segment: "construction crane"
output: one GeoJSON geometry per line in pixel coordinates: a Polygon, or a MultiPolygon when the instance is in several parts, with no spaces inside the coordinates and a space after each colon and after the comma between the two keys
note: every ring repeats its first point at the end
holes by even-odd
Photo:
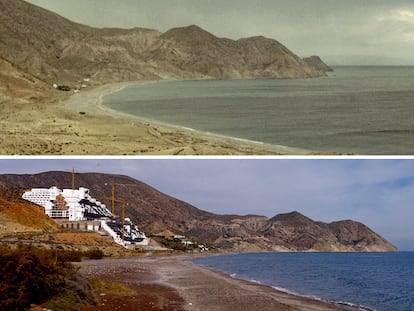
{"type": "MultiPolygon", "coordinates": [[[[73,192],[75,189],[75,185],[76,173],[74,168],[71,169],[73,170],[62,170],[65,172],[71,172],[71,188],[73,192]]],[[[62,188],[64,188],[63,185],[62,188]]]]}
{"type": "MultiPolygon", "coordinates": [[[[111,185],[112,197],[111,195],[112,209],[112,214],[115,215],[114,210],[116,209],[114,208],[115,202],[115,186],[118,185],[116,186],[133,187],[139,187],[139,185],[138,184],[124,183],[115,183],[113,179],[112,180],[111,185]]],[[[107,183],[106,185],[108,185],[107,183]]]]}
{"type": "MultiPolygon", "coordinates": [[[[121,203],[122,211],[121,221],[122,223],[122,238],[123,242],[124,242],[125,220],[125,200],[123,199],[116,199],[113,197],[105,197],[105,199],[112,199],[113,204],[114,203],[116,202],[121,203]]],[[[113,209],[112,215],[114,218],[114,207],[113,209]]]]}
{"type": "Polygon", "coordinates": [[[72,191],[76,190],[75,189],[75,170],[76,169],[72,168],[72,191]]]}

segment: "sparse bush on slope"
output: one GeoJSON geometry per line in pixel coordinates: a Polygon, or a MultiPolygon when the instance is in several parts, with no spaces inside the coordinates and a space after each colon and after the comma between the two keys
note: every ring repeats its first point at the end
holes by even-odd
{"type": "MultiPolygon", "coordinates": [[[[22,246],[14,250],[10,250],[4,247],[0,247],[0,310],[6,311],[25,310],[32,304],[40,305],[49,300],[53,297],[62,296],[62,294],[69,293],[71,288],[73,289],[77,279],[76,268],[69,262],[65,260],[53,250],[45,250],[22,246]]],[[[87,286],[80,286],[68,296],[78,295],[80,303],[88,301],[87,286]]]]}

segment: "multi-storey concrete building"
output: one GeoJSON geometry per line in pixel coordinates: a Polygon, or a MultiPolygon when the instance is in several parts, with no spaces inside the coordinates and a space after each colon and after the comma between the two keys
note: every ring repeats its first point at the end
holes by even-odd
{"type": "Polygon", "coordinates": [[[112,213],[108,210],[104,204],[91,197],[88,189],[82,187],[78,189],[65,189],[61,190],[56,187],[52,187],[50,188],[34,188],[29,191],[26,191],[22,196],[22,198],[41,206],[45,208],[45,212],[49,217],[57,219],[67,219],[71,221],[86,220],[90,220],[107,217],[112,217],[112,213]]]}

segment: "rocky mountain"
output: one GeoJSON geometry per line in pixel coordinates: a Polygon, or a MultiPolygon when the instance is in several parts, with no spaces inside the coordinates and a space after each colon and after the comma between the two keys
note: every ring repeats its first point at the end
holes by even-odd
{"type": "MultiPolygon", "coordinates": [[[[324,75],[325,70],[301,59],[275,40],[259,37],[236,40],[219,38],[196,26],[192,26],[172,29],[164,33],[155,30],[139,28],[127,29],[92,28],[72,22],[56,14],[21,0],[0,0],[0,64],[5,63],[13,69],[10,74],[15,71],[24,73],[28,83],[40,80],[49,86],[54,83],[77,86],[86,78],[97,84],[109,82],[144,79],[202,79],[206,78],[221,79],[246,78],[281,78],[314,77],[324,75]]],[[[28,85],[34,88],[44,87],[37,85],[28,85]]]]}
{"type": "MultiPolygon", "coordinates": [[[[162,193],[155,189],[141,182],[127,176],[102,174],[98,173],[76,174],[76,187],[82,186],[91,189],[91,195],[110,206],[110,201],[103,198],[110,197],[112,180],[116,185],[116,197],[125,199],[127,203],[126,214],[148,234],[157,234],[164,231],[169,231],[175,234],[183,235],[198,242],[211,244],[220,249],[236,251],[395,251],[396,248],[363,224],[349,220],[329,223],[316,222],[297,212],[278,215],[272,218],[256,215],[239,216],[235,215],[219,215],[203,211],[187,203],[162,193]]],[[[63,172],[47,172],[33,175],[0,175],[0,188],[7,189],[11,188],[28,189],[34,187],[47,187],[56,186],[60,188],[71,188],[71,173],[63,172]]],[[[115,213],[120,214],[118,205],[115,213]]]]}

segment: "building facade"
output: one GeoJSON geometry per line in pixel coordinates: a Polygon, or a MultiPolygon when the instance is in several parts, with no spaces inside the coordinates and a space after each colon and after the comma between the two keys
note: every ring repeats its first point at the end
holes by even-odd
{"type": "Polygon", "coordinates": [[[104,204],[91,197],[89,189],[82,187],[78,189],[64,189],[62,190],[55,187],[49,188],[34,188],[22,194],[22,198],[26,200],[41,206],[45,208],[45,214],[54,219],[65,219],[72,221],[93,220],[108,217],[112,217],[112,213],[108,210],[104,204]]]}

